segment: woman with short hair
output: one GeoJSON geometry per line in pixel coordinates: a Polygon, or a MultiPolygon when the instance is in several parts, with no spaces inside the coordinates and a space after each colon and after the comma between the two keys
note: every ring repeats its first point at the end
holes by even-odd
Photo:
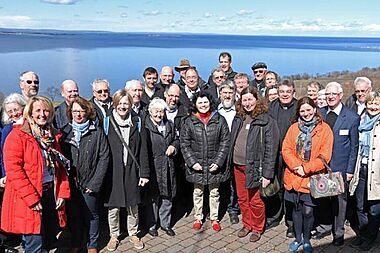
{"type": "Polygon", "coordinates": [[[7,178],[2,209],[1,229],[7,232],[19,234],[23,234],[23,239],[25,243],[25,252],[48,252],[60,231],[66,224],[66,218],[64,206],[65,202],[70,196],[70,191],[64,166],[68,166],[68,160],[60,153],[59,142],[60,134],[52,126],[54,114],[54,108],[52,103],[48,98],[41,96],[35,96],[30,98],[24,110],[24,121],[21,127],[13,129],[5,140],[4,151],[4,162],[7,178]]]}
{"type": "Polygon", "coordinates": [[[146,118],[145,126],[149,137],[149,156],[151,167],[150,196],[152,200],[153,214],[153,224],[149,230],[150,234],[157,234],[158,226],[170,236],[176,235],[171,226],[171,215],[173,198],[175,197],[177,188],[174,162],[173,158],[177,154],[179,147],[179,143],[173,123],[167,120],[165,116],[165,112],[167,108],[167,104],[163,99],[157,98],[153,98],[149,105],[149,117],[146,118]]]}
{"type": "Polygon", "coordinates": [[[186,165],[186,180],[194,184],[193,198],[194,206],[194,218],[193,229],[197,231],[201,230],[203,219],[203,203],[204,187],[207,186],[209,190],[210,219],[212,227],[214,231],[220,231],[221,229],[218,218],[219,202],[219,184],[229,179],[230,175],[230,171],[226,169],[225,164],[230,142],[230,134],[227,122],[215,109],[214,103],[210,95],[203,90],[193,96],[192,102],[191,115],[185,119],[181,129],[180,138],[180,146],[186,165]]]}
{"type": "Polygon", "coordinates": [[[77,251],[83,246],[83,242],[87,241],[87,249],[89,253],[96,253],[97,251],[99,232],[99,209],[100,193],[109,161],[109,148],[105,133],[103,131],[102,127],[95,123],[96,113],[91,103],[82,97],[75,97],[67,109],[67,114],[70,124],[66,125],[62,130],[64,135],[61,142],[62,149],[64,153],[70,161],[71,167],[69,175],[70,185],[72,192],[72,196],[68,204],[69,227],[71,234],[72,252],[77,251]],[[87,236],[86,240],[82,237],[85,233],[87,236]]]}
{"type": "Polygon", "coordinates": [[[105,182],[105,204],[108,208],[108,218],[110,234],[110,239],[107,245],[108,251],[115,251],[119,245],[120,227],[120,212],[121,208],[125,208],[127,215],[127,229],[130,241],[136,249],[142,249],[145,245],[138,235],[139,227],[139,213],[138,206],[141,202],[141,197],[140,190],[145,187],[149,180],[150,172],[147,151],[147,138],[145,128],[142,127],[140,118],[132,112],[133,99],[124,88],[115,92],[112,99],[113,103],[113,109],[110,116],[110,124],[108,138],[110,144],[110,150],[111,158],[105,182]],[[126,143],[132,152],[131,155],[125,146],[126,143]],[[136,161],[132,158],[132,154],[135,157],[136,161]],[[140,169],[136,163],[139,162],[140,169]]]}

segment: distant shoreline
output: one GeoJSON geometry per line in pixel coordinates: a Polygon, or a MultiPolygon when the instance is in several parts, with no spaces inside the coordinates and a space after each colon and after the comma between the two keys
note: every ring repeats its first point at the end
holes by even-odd
{"type": "Polygon", "coordinates": [[[181,33],[160,33],[154,32],[150,33],[144,32],[139,33],[135,32],[127,33],[96,31],[80,31],[48,30],[10,29],[0,28],[0,53],[36,51],[41,50],[61,48],[69,48],[88,49],[114,47],[137,47],[160,48],[208,48],[212,49],[223,48],[250,49],[248,48],[273,48],[326,50],[343,51],[380,52],[380,38],[368,37],[330,37],[296,36],[270,36],[248,35],[203,34],[181,33]]]}

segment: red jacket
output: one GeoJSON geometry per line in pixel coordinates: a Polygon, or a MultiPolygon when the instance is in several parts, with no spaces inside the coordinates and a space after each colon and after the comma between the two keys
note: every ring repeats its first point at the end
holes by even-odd
{"type": "MultiPolygon", "coordinates": [[[[32,210],[31,207],[40,201],[42,194],[43,172],[43,159],[40,147],[32,134],[28,123],[26,121],[22,127],[13,129],[6,139],[4,147],[4,162],[7,178],[2,207],[1,220],[1,229],[7,232],[22,234],[41,234],[41,215],[37,212],[32,210]]],[[[55,176],[55,194],[56,198],[61,198],[68,199],[70,195],[69,185],[64,168],[57,164],[55,176]]],[[[65,209],[61,208],[58,212],[59,222],[61,227],[66,226],[66,220],[65,209]]],[[[57,134],[54,146],[59,150],[59,142],[60,134],[57,134]]]]}
{"type": "Polygon", "coordinates": [[[283,158],[287,165],[284,175],[284,185],[286,190],[294,189],[296,191],[304,193],[310,193],[310,176],[316,173],[318,173],[324,170],[324,163],[317,157],[321,155],[329,162],[332,154],[333,138],[333,134],[331,128],[324,122],[323,122],[315,127],[312,132],[312,141],[311,156],[309,161],[304,161],[299,158],[296,152],[296,141],[300,131],[297,122],[290,126],[283,142],[282,153],[283,158]],[[294,170],[295,167],[303,165],[305,176],[303,177],[299,176],[294,170]]]}

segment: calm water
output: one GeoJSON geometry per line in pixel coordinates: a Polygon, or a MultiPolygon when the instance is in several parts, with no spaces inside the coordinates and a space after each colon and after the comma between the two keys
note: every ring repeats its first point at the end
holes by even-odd
{"type": "Polygon", "coordinates": [[[96,78],[105,78],[109,80],[113,91],[124,86],[125,80],[136,79],[141,79],[142,73],[145,67],[152,66],[158,69],[165,65],[176,66],[181,58],[188,58],[197,68],[203,78],[207,80],[211,69],[218,65],[218,54],[222,51],[229,51],[233,57],[233,67],[235,71],[251,74],[250,66],[256,61],[265,61],[271,70],[277,71],[281,75],[301,73],[324,73],[337,70],[358,70],[364,67],[380,67],[380,39],[362,38],[326,38],[247,36],[195,35],[157,35],[153,36],[146,34],[78,34],[72,35],[65,35],[59,34],[18,36],[0,35],[0,57],[1,69],[0,90],[5,94],[18,91],[18,74],[25,70],[34,70],[39,74],[41,83],[41,94],[50,86],[59,86],[61,81],[65,79],[74,79],[79,83],[80,91],[83,96],[91,96],[90,82],[96,78]]]}

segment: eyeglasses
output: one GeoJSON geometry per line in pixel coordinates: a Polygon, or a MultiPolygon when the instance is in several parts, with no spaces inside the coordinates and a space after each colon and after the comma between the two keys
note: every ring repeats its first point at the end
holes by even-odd
{"type": "Polygon", "coordinates": [[[217,79],[224,79],[226,77],[224,76],[217,76],[213,78],[217,79]]]}
{"type": "Polygon", "coordinates": [[[334,97],[339,95],[341,93],[336,93],[333,92],[329,93],[325,93],[326,98],[327,97],[330,96],[334,96],[334,97]]]}
{"type": "Polygon", "coordinates": [[[264,72],[264,70],[254,70],[254,74],[259,74],[257,73],[263,74],[264,72]]]}
{"type": "Polygon", "coordinates": [[[83,110],[72,110],[72,113],[75,114],[82,114],[86,112],[83,110]]]}
{"type": "Polygon", "coordinates": [[[108,94],[109,92],[109,90],[107,89],[103,90],[100,90],[94,91],[99,94],[105,93],[108,94]]]}
{"type": "Polygon", "coordinates": [[[365,90],[355,90],[355,94],[360,94],[361,93],[366,94],[368,91],[368,89],[363,89],[365,90]]]}
{"type": "Polygon", "coordinates": [[[33,83],[37,85],[39,84],[39,80],[33,80],[35,81],[29,80],[22,80],[25,82],[30,85],[31,84],[33,83]]]}

